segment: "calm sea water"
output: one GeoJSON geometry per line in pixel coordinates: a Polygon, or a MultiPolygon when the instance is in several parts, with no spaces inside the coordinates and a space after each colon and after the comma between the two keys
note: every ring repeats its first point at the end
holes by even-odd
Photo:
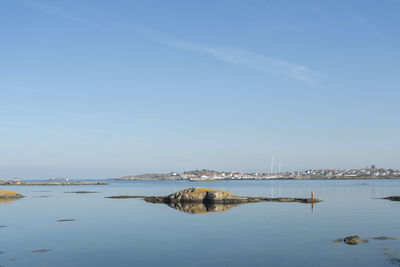
{"type": "Polygon", "coordinates": [[[3,187],[2,189],[14,190],[26,196],[22,199],[0,204],[0,227],[0,240],[0,266],[217,266],[400,266],[400,240],[373,240],[372,237],[387,236],[400,238],[400,202],[374,199],[393,195],[400,195],[400,181],[387,180],[377,181],[365,180],[339,181],[236,181],[199,183],[183,182],[112,182],[106,186],[73,186],[3,187]],[[106,199],[105,196],[118,195],[162,195],[193,186],[225,190],[237,195],[275,197],[309,197],[312,191],[325,202],[316,204],[313,211],[310,204],[290,203],[253,203],[238,206],[224,212],[214,212],[203,214],[190,214],[173,209],[166,205],[147,203],[140,199],[106,199]],[[358,234],[363,239],[369,239],[369,243],[352,246],[332,240],[358,234]],[[99,191],[94,194],[73,194],[64,192],[80,190],[99,191]],[[76,219],[69,222],[56,222],[61,219],[76,219]]]}

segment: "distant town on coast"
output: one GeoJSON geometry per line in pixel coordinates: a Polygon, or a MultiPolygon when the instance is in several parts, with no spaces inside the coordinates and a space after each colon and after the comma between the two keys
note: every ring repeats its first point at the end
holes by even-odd
{"type": "MultiPolygon", "coordinates": [[[[261,172],[245,172],[223,171],[208,170],[204,169],[200,170],[193,170],[181,172],[157,173],[147,173],[138,175],[124,176],[119,178],[97,179],[96,180],[134,181],[169,180],[204,181],[244,180],[267,180],[272,179],[281,180],[293,179],[300,180],[323,179],[400,179],[400,170],[380,168],[373,166],[360,169],[346,169],[342,170],[336,169],[320,169],[297,171],[284,171],[272,172],[274,171],[259,173],[261,172]]],[[[68,185],[75,184],[79,185],[94,184],[106,184],[105,182],[93,181],[89,181],[92,179],[74,179],[63,177],[56,177],[48,179],[34,179],[44,182],[22,182],[28,179],[17,177],[11,179],[0,179],[0,185],[38,185],[42,184],[61,185],[68,185]],[[83,180],[78,182],[75,180],[83,180]]]]}
{"type": "Polygon", "coordinates": [[[374,164],[370,167],[359,169],[347,169],[343,170],[333,169],[322,169],[298,171],[291,172],[287,171],[283,171],[264,173],[258,173],[234,172],[228,171],[202,170],[193,170],[180,173],[176,172],[164,173],[151,173],[139,175],[121,177],[115,180],[178,180],[201,181],[228,180],[255,180],[278,179],[360,179],[400,179],[400,170],[377,168],[374,164]]]}

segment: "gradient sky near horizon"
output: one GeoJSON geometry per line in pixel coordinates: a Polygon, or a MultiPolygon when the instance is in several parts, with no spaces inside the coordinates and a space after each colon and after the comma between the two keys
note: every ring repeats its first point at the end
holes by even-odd
{"type": "Polygon", "coordinates": [[[271,157],[280,162],[283,170],[326,168],[361,168],[371,164],[387,168],[400,169],[400,87],[400,1],[392,0],[374,1],[269,1],[265,0],[157,1],[7,0],[0,3],[0,178],[43,178],[54,177],[95,178],[116,177],[147,172],[163,172],[202,169],[249,171],[268,171],[271,157]]]}

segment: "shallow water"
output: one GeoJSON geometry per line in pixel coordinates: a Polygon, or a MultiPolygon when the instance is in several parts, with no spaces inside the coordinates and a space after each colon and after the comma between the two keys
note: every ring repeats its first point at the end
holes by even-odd
{"type": "Polygon", "coordinates": [[[400,240],[375,240],[371,238],[382,236],[400,237],[400,203],[387,200],[374,199],[394,195],[400,195],[400,180],[359,180],[337,181],[238,181],[216,182],[113,182],[105,186],[25,186],[4,188],[23,194],[25,198],[10,202],[0,202],[0,226],[0,239],[0,266],[208,266],[339,266],[400,266],[400,240]],[[148,203],[140,199],[106,199],[105,196],[120,195],[162,195],[193,186],[223,190],[242,196],[289,197],[309,197],[312,191],[325,202],[315,204],[313,211],[310,204],[261,202],[235,206],[225,211],[196,214],[182,212],[166,205],[148,203]],[[333,241],[351,235],[358,235],[369,242],[353,246],[333,241]],[[99,193],[85,194],[63,193],[74,191],[95,191],[99,193]]]}

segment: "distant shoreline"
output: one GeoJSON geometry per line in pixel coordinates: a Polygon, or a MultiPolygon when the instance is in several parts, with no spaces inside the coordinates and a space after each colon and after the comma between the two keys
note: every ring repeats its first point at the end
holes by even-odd
{"type": "Polygon", "coordinates": [[[44,185],[49,186],[47,185],[54,186],[60,186],[79,185],[106,185],[109,183],[105,182],[97,182],[99,181],[93,182],[52,182],[54,181],[48,182],[45,181],[41,182],[22,182],[4,181],[0,181],[0,185],[3,186],[40,186],[44,185]]]}
{"type": "Polygon", "coordinates": [[[188,179],[162,179],[140,178],[132,178],[128,179],[120,178],[113,178],[108,180],[119,181],[177,181],[200,182],[212,182],[235,181],[264,181],[287,180],[400,180],[400,177],[343,177],[328,178],[320,177],[286,177],[284,178],[252,178],[230,179],[207,179],[203,180],[199,179],[192,180],[188,179]]]}

